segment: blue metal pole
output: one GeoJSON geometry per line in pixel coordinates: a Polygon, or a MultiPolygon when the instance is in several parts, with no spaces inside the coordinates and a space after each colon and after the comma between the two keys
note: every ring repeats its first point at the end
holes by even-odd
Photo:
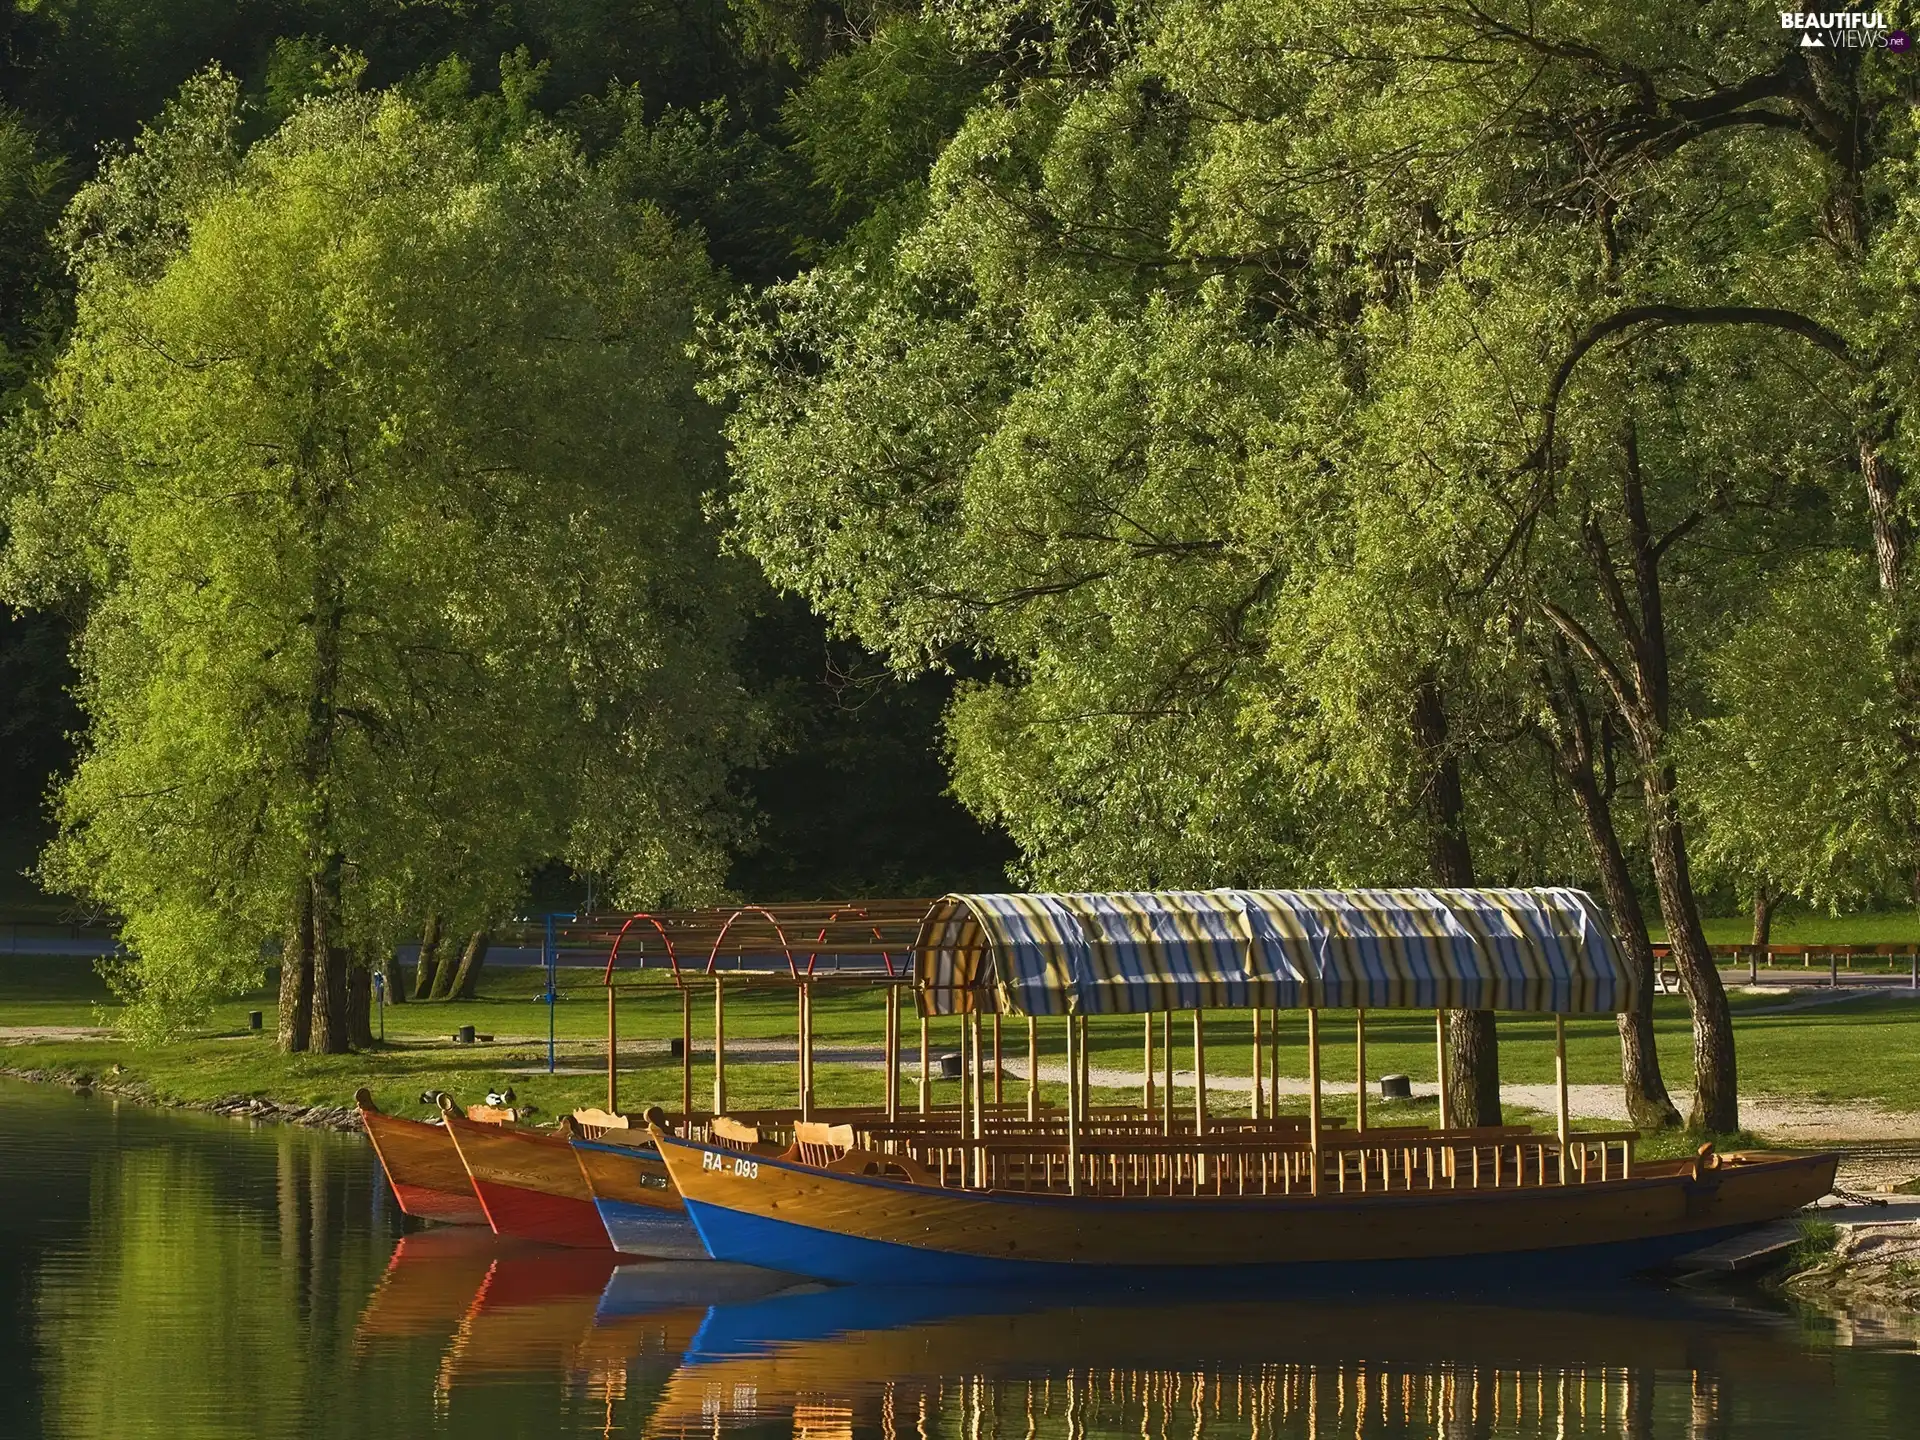
{"type": "Polygon", "coordinates": [[[555,932],[555,913],[549,912],[545,917],[545,940],[543,958],[546,981],[546,1000],[549,1011],[549,1074],[554,1073],[556,1068],[555,1021],[557,955],[555,932]]]}

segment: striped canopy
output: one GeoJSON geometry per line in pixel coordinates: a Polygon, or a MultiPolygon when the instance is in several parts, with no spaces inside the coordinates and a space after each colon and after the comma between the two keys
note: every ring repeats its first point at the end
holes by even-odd
{"type": "Polygon", "coordinates": [[[936,902],[922,924],[913,955],[921,1014],[950,1014],[979,1009],[1029,1015],[1134,1013],[1173,1009],[1364,1007],[1370,1009],[1462,1008],[1571,1014],[1624,1012],[1635,1002],[1636,978],[1616,946],[1594,901],[1578,889],[1231,890],[1060,894],[953,894],[936,902]]]}

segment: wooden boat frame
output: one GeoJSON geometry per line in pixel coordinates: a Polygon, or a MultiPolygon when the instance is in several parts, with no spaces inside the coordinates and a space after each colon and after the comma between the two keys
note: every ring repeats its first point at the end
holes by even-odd
{"type": "Polygon", "coordinates": [[[1556,1126],[1550,1135],[1515,1126],[1459,1127],[1449,1113],[1444,1010],[1434,1010],[1439,1113],[1437,1127],[1368,1125],[1365,1009],[1356,1013],[1356,1120],[1351,1130],[1323,1115],[1319,1005],[1305,1005],[1309,1084],[1305,1116],[1280,1115],[1279,1009],[1253,1009],[1252,1103],[1245,1117],[1209,1113],[1205,1010],[1190,1010],[1195,1079],[1192,1110],[1174,1105],[1173,1011],[1144,1013],[1140,1106],[1093,1106],[1086,1014],[1061,1016],[1068,1071],[1064,1111],[1040,1102],[1040,1019],[1027,1014],[1025,1096],[1008,1102],[999,1001],[978,986],[960,1003],[959,1105],[947,1110],[930,1106],[928,983],[891,973],[862,977],[886,988],[886,1098],[875,1114],[825,1115],[812,1105],[811,964],[779,978],[799,990],[798,1108],[754,1126],[725,1111],[724,1015],[727,980],[716,966],[717,944],[703,975],[715,985],[714,1108],[703,1117],[692,1110],[691,998],[686,977],[674,967],[682,1005],[682,1106],[677,1119],[656,1108],[647,1113],[656,1144],[712,1254],[846,1281],[901,1276],[953,1281],[1018,1279],[1053,1270],[1145,1270],[1474,1256],[1623,1246],[1637,1259],[1776,1217],[1827,1192],[1836,1157],[1701,1152],[1676,1162],[1639,1163],[1634,1130],[1575,1133],[1569,1119],[1565,1015],[1554,1013],[1556,1126]],[[899,1105],[900,994],[914,993],[921,1016],[920,1104],[912,1114],[899,1105]],[[1170,1206],[1237,1233],[1235,1245],[1193,1253],[1163,1244],[1170,1206]],[[1080,1237],[1105,1228],[1129,1234],[1133,1265],[1080,1237]],[[1404,1232],[1435,1226],[1451,1233],[1434,1248],[1404,1232]],[[1506,1235],[1461,1240],[1500,1214],[1506,1235]],[[1345,1221],[1365,1211],[1373,1230],[1356,1240],[1345,1221]],[[970,1234],[988,1250],[946,1244],[947,1234],[970,1234]],[[846,1257],[810,1260],[844,1241],[846,1257]]]}

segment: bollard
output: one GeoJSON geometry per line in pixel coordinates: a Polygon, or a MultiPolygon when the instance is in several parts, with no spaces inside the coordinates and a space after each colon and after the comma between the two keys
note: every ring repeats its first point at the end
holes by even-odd
{"type": "Polygon", "coordinates": [[[1829,950],[1829,988],[1837,987],[1838,968],[1839,964],[1837,950],[1829,950]]]}
{"type": "Polygon", "coordinates": [[[1749,976],[1750,984],[1757,985],[1758,981],[1759,955],[1759,946],[1754,946],[1749,949],[1749,976]]]}
{"type": "Polygon", "coordinates": [[[1920,990],[1920,948],[1916,948],[1910,955],[1911,967],[1910,989],[1920,990]]]}

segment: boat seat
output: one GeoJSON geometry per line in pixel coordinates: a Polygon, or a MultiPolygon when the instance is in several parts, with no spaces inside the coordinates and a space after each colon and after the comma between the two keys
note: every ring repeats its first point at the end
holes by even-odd
{"type": "Polygon", "coordinates": [[[842,1174],[901,1179],[918,1184],[936,1184],[933,1174],[911,1157],[855,1148],[852,1126],[796,1121],[794,1143],[780,1159],[842,1174]]]}
{"type": "Polygon", "coordinates": [[[574,1109],[570,1118],[573,1123],[573,1130],[584,1138],[598,1139],[610,1131],[625,1131],[634,1128],[630,1116],[592,1107],[574,1109]]]}
{"type": "Polygon", "coordinates": [[[794,1142],[791,1155],[802,1164],[825,1167],[850,1152],[854,1145],[854,1134],[851,1126],[799,1121],[794,1124],[794,1142]]]}
{"type": "Polygon", "coordinates": [[[729,1149],[748,1150],[756,1147],[762,1142],[758,1126],[744,1124],[724,1116],[715,1116],[709,1124],[709,1135],[712,1143],[729,1149]]]}

